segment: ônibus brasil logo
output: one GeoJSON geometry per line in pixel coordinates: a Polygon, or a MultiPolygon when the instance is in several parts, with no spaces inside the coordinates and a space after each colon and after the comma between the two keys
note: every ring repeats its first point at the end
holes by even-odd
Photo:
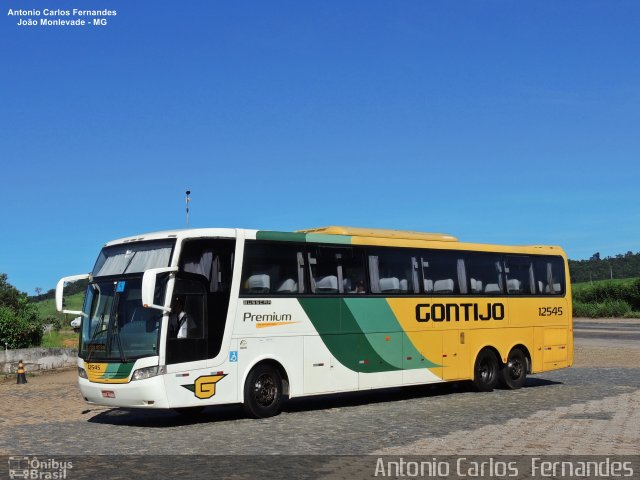
{"type": "Polygon", "coordinates": [[[9,469],[9,478],[14,479],[55,480],[62,480],[68,478],[68,473],[73,467],[72,461],[60,461],[52,458],[40,459],[38,457],[18,456],[11,456],[8,461],[9,469]]]}

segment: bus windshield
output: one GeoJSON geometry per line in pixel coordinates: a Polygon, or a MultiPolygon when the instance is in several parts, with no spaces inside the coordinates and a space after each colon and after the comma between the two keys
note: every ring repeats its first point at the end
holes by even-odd
{"type": "MultiPolygon", "coordinates": [[[[159,338],[162,315],[160,311],[143,307],[141,301],[142,276],[128,276],[113,280],[104,280],[90,283],[87,288],[83,310],[83,318],[81,336],[81,345],[79,356],[86,361],[119,361],[123,362],[140,357],[158,355],[159,338]]],[[[158,291],[158,296],[164,296],[164,291],[158,291]]]]}
{"type": "Polygon", "coordinates": [[[135,273],[142,273],[147,269],[163,267],[168,267],[174,243],[174,240],[161,240],[159,241],[152,241],[132,243],[110,246],[102,249],[94,267],[92,274],[93,277],[97,277],[128,274],[135,273]]]}

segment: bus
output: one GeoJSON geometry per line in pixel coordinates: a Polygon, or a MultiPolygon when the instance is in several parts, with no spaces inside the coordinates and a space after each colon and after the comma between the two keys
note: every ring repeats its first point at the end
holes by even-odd
{"type": "Polygon", "coordinates": [[[250,417],[262,418],[278,414],[285,398],[454,381],[472,381],[478,391],[490,391],[499,386],[514,390],[524,386],[527,375],[571,366],[573,362],[572,306],[567,257],[559,246],[503,246],[461,242],[451,235],[406,231],[333,226],[289,232],[236,229],[190,229],[152,233],[112,241],[103,246],[91,273],[61,278],[56,289],[57,310],[82,316],[78,361],[79,387],[86,402],[116,407],[158,408],[192,412],[210,405],[240,403],[250,417]],[[88,278],[82,311],[63,310],[65,284],[88,278]],[[173,299],[180,299],[189,321],[183,335],[177,337],[171,326],[173,299]]]}

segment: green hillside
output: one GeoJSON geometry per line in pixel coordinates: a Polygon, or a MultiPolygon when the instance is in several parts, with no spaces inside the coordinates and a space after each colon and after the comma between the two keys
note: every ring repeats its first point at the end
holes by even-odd
{"type": "MultiPolygon", "coordinates": [[[[56,311],[55,299],[49,299],[38,302],[35,302],[40,318],[54,317],[64,321],[64,315],[56,311]]],[[[83,305],[84,293],[78,293],[65,297],[66,307],[64,308],[71,310],[81,310],[83,305]]],[[[72,317],[67,320],[71,321],[72,317]]],[[[68,314],[67,317],[71,317],[68,314]]]]}
{"type": "Polygon", "coordinates": [[[613,257],[601,258],[600,253],[596,252],[590,259],[577,261],[573,260],[569,260],[569,265],[572,282],[579,283],[609,279],[615,279],[636,278],[640,276],[640,252],[634,253],[630,251],[625,254],[619,254],[613,257]]]}

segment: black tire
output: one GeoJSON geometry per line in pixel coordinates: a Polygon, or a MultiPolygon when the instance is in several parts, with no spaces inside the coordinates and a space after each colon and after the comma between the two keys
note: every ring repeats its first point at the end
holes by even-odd
{"type": "Polygon", "coordinates": [[[278,414],[281,409],[283,397],[283,388],[281,375],[275,367],[267,364],[262,364],[253,368],[247,377],[244,388],[244,409],[246,414],[254,418],[267,418],[278,414]]]}
{"type": "Polygon", "coordinates": [[[510,389],[519,389],[525,384],[527,372],[527,360],[525,355],[520,349],[516,348],[510,352],[506,363],[503,367],[501,373],[501,383],[510,389]]]}
{"type": "Polygon", "coordinates": [[[474,366],[474,384],[477,389],[482,392],[488,392],[492,391],[498,382],[500,373],[499,362],[495,354],[491,350],[485,349],[479,353],[474,366]]]}

